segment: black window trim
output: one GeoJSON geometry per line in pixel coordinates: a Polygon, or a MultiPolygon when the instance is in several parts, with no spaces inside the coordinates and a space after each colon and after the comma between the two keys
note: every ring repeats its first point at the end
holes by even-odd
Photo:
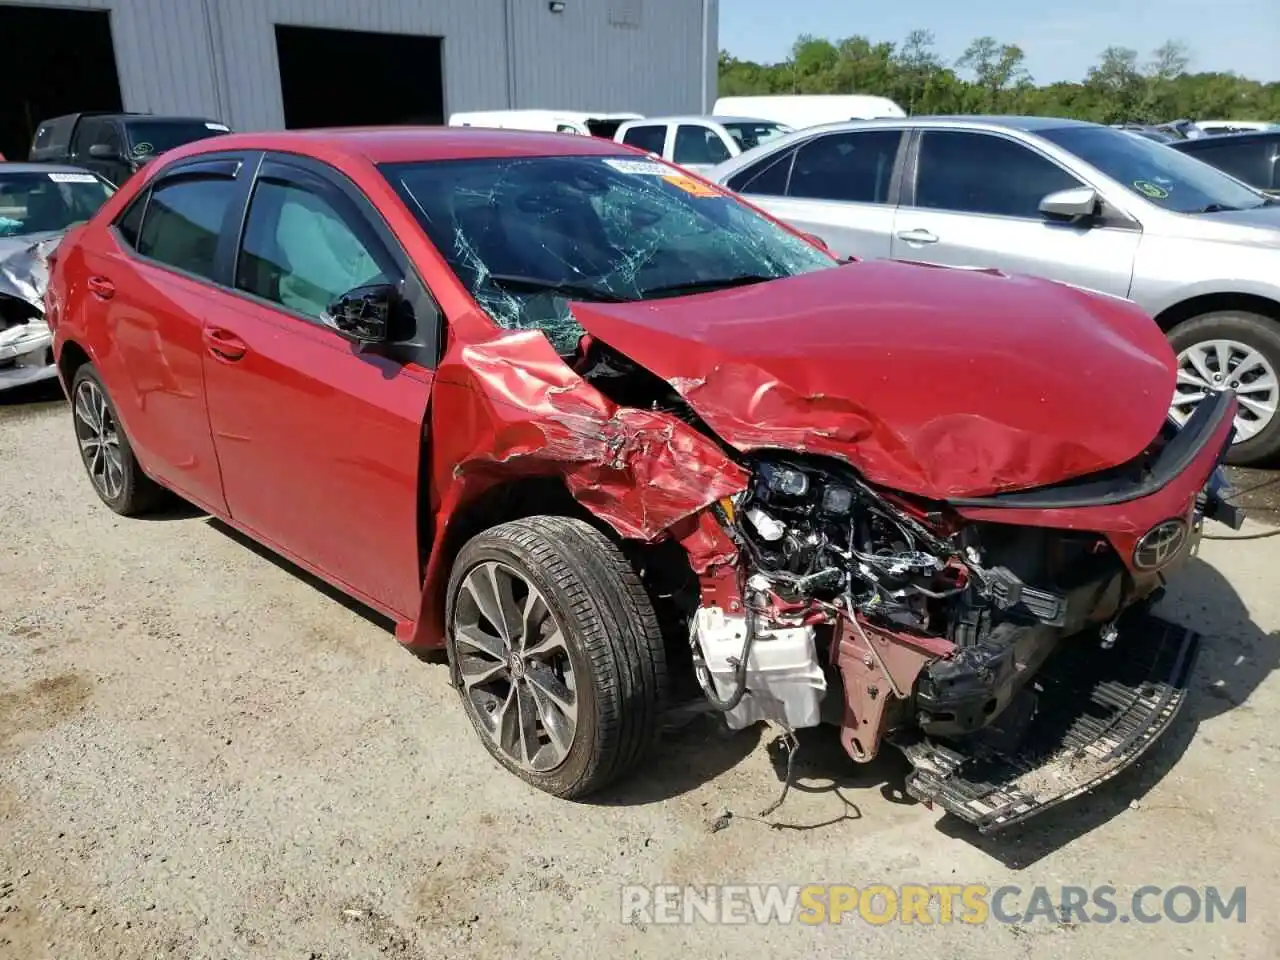
{"type": "Polygon", "coordinates": [[[1043,218],[919,207],[915,203],[918,180],[920,143],[926,133],[948,132],[996,137],[1033,152],[1085,186],[1093,188],[1102,200],[1102,212],[1092,225],[1092,229],[1102,228],[1141,232],[1141,224],[1108,201],[1103,190],[1076,171],[1069,169],[1034,143],[1002,131],[965,127],[923,125],[909,129],[910,139],[905,150],[899,206],[916,212],[981,217],[997,220],[1040,224],[1078,230],[1080,226],[1067,222],[1059,222],[1043,218]]]}
{"type": "Polygon", "coordinates": [[[253,176],[241,176],[261,159],[260,152],[222,151],[215,154],[204,154],[180,160],[156,172],[110,224],[110,230],[126,257],[192,281],[224,288],[226,284],[229,250],[227,220],[242,216],[247,193],[247,187],[253,176]],[[144,206],[139,226],[139,237],[150,213],[150,203],[155,191],[165,186],[187,180],[215,180],[234,181],[238,187],[230,199],[220,232],[214,258],[212,276],[193,273],[144,254],[125,239],[118,225],[140,200],[144,206]]]}
{"type": "Polygon", "coordinates": [[[331,165],[300,154],[279,150],[264,152],[256,166],[234,226],[229,235],[230,260],[224,292],[308,325],[328,331],[342,343],[348,342],[311,316],[236,286],[236,271],[251,202],[258,182],[262,180],[290,185],[313,192],[320,186],[322,192],[331,191],[341,197],[365,223],[399,272],[398,281],[403,295],[413,309],[417,323],[412,339],[392,343],[381,351],[398,362],[413,363],[430,370],[438,367],[444,342],[444,313],[416,266],[382,214],[357,185],[331,165]]]}
{"type": "Polygon", "coordinates": [[[826,203],[835,202],[887,208],[899,206],[905,186],[905,173],[913,130],[909,128],[892,125],[879,125],[839,130],[823,130],[793,141],[779,149],[776,154],[771,154],[748,166],[735,172],[729,179],[734,179],[750,171],[748,183],[764,173],[778,163],[787,163],[787,169],[783,184],[783,194],[773,194],[754,193],[747,189],[735,190],[746,196],[758,196],[767,198],[826,203]],[[792,176],[797,155],[799,150],[824,136],[880,132],[886,129],[900,133],[886,199],[882,202],[849,201],[802,197],[792,197],[790,193],[792,176]]]}
{"type": "Polygon", "coordinates": [[[787,175],[784,199],[803,202],[836,203],[886,208],[898,207],[902,187],[908,142],[907,137],[910,132],[907,128],[889,125],[878,125],[873,127],[862,127],[839,130],[826,130],[815,134],[794,145],[791,166],[787,175]],[[811,197],[795,197],[790,193],[795,161],[801,149],[825,137],[880,133],[886,130],[899,133],[885,201],[864,201],[836,200],[811,197]]]}

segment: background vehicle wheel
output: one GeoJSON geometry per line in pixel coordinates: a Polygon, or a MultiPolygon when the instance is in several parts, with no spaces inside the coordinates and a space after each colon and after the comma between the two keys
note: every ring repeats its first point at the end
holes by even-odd
{"type": "Polygon", "coordinates": [[[83,462],[94,490],[105,504],[117,513],[126,516],[134,516],[150,511],[163,500],[164,490],[143,472],[132,452],[114,407],[94,367],[86,362],[78,368],[72,383],[71,398],[74,429],[83,462]]]}
{"type": "Polygon", "coordinates": [[[1240,311],[1219,311],[1192,318],[1176,326],[1170,333],[1170,341],[1178,358],[1178,391],[1171,408],[1175,419],[1183,423],[1198,403],[1209,391],[1230,388],[1237,392],[1240,408],[1236,421],[1237,436],[1227,458],[1233,464],[1255,464],[1271,459],[1280,453],[1280,323],[1261,315],[1240,311]]]}
{"type": "Polygon", "coordinates": [[[636,573],[613,543],[584,521],[549,516],[517,520],[483,531],[462,549],[452,570],[447,603],[448,651],[452,678],[471,722],[492,755],[509,770],[543,791],[565,798],[580,798],[609,784],[636,764],[655,738],[666,682],[665,654],[661,633],[650,601],[636,573]]]}

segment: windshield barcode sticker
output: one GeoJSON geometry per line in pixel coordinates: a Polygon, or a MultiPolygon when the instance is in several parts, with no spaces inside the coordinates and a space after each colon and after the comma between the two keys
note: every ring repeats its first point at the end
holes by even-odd
{"type": "Polygon", "coordinates": [[[229,132],[229,127],[224,124],[211,122],[206,122],[205,125],[207,129],[225,132],[229,132]]]}
{"type": "Polygon", "coordinates": [[[52,172],[47,175],[52,181],[60,183],[96,183],[97,179],[94,175],[87,173],[72,173],[52,172]]]}
{"type": "Polygon", "coordinates": [[[603,161],[608,165],[619,172],[640,175],[667,176],[672,173],[671,168],[659,163],[643,160],[615,159],[610,158],[603,161]]]}

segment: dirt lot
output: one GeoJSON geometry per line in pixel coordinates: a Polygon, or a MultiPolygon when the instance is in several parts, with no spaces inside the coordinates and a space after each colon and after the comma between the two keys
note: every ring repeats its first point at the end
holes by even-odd
{"type": "Polygon", "coordinates": [[[398,958],[482,956],[880,956],[888,952],[953,957],[1277,956],[1280,925],[1271,909],[1280,894],[1277,739],[1280,539],[1208,544],[1165,604],[1165,613],[1209,634],[1193,698],[1178,725],[1138,769],[1019,833],[983,841],[899,796],[903,765],[892,756],[860,769],[845,760],[831,733],[807,737],[799,758],[800,787],[767,823],[751,818],[775,798],[781,781],[764,731],[725,736],[702,720],[672,732],[660,757],[642,776],[592,805],[572,805],[537,794],[497,768],[474,737],[439,667],[402,652],[384,625],[198,515],[123,522],[99,505],[80,472],[65,406],[47,395],[0,405],[0,889],[0,958],[398,958]],[[1116,886],[1122,895],[1144,884],[1247,887],[1247,922],[936,926],[673,926],[620,922],[620,883],[985,883],[1116,886]]]}

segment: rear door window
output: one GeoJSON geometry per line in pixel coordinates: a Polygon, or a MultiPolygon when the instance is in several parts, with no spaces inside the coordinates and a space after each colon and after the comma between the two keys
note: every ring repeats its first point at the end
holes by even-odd
{"type": "Polygon", "coordinates": [[[1025,146],[997,135],[971,132],[929,130],[922,134],[919,152],[915,206],[921,208],[1042,220],[1039,210],[1040,201],[1049,193],[1083,186],[1081,182],[1054,162],[1025,146]]]}
{"type": "Polygon", "coordinates": [[[799,146],[786,195],[795,198],[867,203],[885,203],[889,201],[891,179],[902,135],[902,130],[875,130],[835,133],[816,137],[799,146]]]}
{"type": "Polygon", "coordinates": [[[663,155],[667,131],[667,125],[659,125],[649,124],[631,127],[624,133],[622,142],[654,154],[663,155]]]}
{"type": "Polygon", "coordinates": [[[217,177],[200,177],[164,183],[153,189],[135,246],[139,254],[176,269],[207,279],[216,279],[216,256],[219,238],[236,195],[238,184],[233,179],[217,177]]]}
{"type": "Polygon", "coordinates": [[[716,131],[710,128],[699,125],[682,124],[677,127],[673,150],[672,161],[678,164],[697,164],[712,165],[720,163],[730,158],[730,151],[716,131]]]}

